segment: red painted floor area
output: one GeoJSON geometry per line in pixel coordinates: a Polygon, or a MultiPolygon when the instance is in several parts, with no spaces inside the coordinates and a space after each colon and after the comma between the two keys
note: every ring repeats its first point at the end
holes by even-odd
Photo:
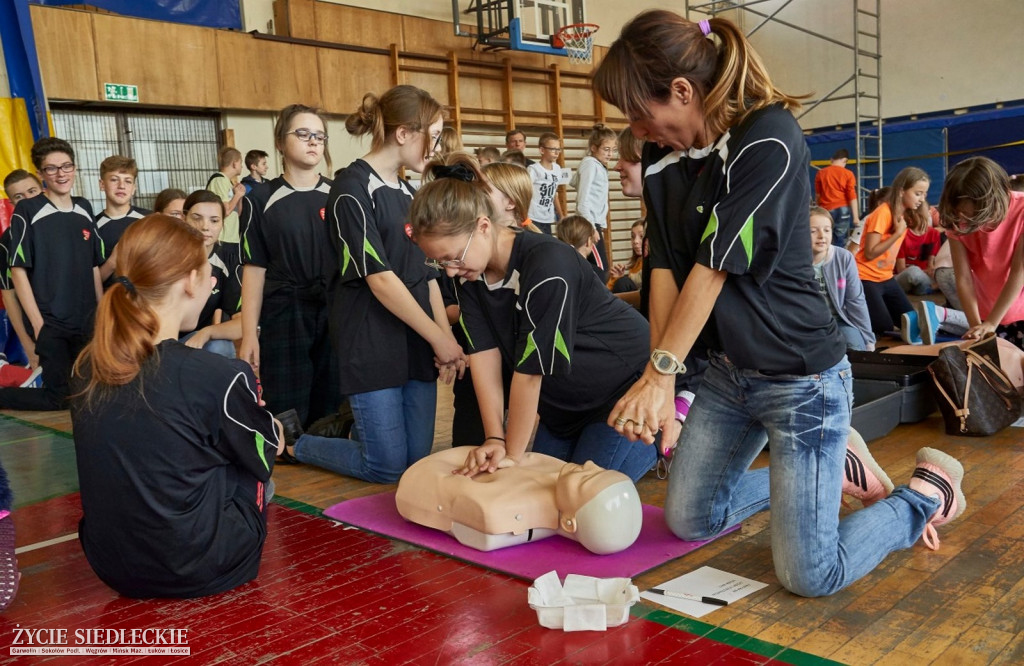
{"type": "MultiPolygon", "coordinates": [[[[526,601],[526,583],[274,504],[269,511],[270,530],[259,579],[234,591],[203,599],[182,601],[140,601],[120,598],[93,575],[76,539],[19,555],[23,578],[18,598],[0,619],[0,661],[7,661],[15,628],[65,628],[72,637],[76,629],[187,629],[191,656],[183,659],[172,657],[21,657],[27,663],[129,663],[149,659],[155,663],[300,664],[565,664],[643,663],[764,664],[781,662],[635,616],[628,624],[605,632],[564,633],[541,628],[526,601]]],[[[77,494],[21,508],[16,512],[19,547],[75,531],[80,510],[77,494]]]]}

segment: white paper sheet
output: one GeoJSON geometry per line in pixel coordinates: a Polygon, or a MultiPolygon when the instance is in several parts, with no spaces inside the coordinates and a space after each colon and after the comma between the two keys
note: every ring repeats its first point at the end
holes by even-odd
{"type": "MultiPolygon", "coordinates": [[[[767,586],[767,584],[706,566],[704,566],[688,574],[672,579],[654,587],[665,590],[718,598],[732,603],[767,586]]],[[[723,607],[658,594],[645,591],[640,596],[644,599],[654,602],[695,618],[699,618],[723,607]]]]}

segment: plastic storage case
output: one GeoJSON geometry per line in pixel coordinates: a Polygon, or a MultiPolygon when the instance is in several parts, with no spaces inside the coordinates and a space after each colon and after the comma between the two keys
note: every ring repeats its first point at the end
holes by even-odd
{"type": "Polygon", "coordinates": [[[866,442],[883,437],[893,430],[900,422],[902,396],[899,386],[892,382],[882,382],[855,378],[853,382],[854,402],[851,425],[862,437],[866,442]]]}
{"type": "Polygon", "coordinates": [[[874,382],[885,382],[893,385],[901,392],[900,423],[916,423],[926,418],[936,410],[931,378],[926,367],[935,360],[934,356],[903,354],[885,354],[878,352],[866,352],[848,351],[848,357],[851,363],[854,378],[858,380],[868,380],[874,382]]]}

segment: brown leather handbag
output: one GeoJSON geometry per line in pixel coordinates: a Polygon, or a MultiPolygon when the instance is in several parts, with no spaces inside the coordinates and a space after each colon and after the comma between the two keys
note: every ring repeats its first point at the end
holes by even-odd
{"type": "Polygon", "coordinates": [[[986,436],[995,434],[1021,417],[1021,396],[1000,367],[996,336],[992,334],[966,349],[953,345],[941,349],[936,360],[927,367],[935,385],[937,402],[944,419],[946,434],[958,436],[986,436]]]}

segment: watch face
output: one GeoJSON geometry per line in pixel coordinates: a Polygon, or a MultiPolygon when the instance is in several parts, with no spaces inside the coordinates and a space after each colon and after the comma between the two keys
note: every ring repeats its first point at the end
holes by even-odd
{"type": "Polygon", "coordinates": [[[673,364],[674,366],[672,359],[667,356],[663,355],[659,355],[655,360],[655,364],[656,368],[662,372],[667,372],[671,371],[673,364]]]}

